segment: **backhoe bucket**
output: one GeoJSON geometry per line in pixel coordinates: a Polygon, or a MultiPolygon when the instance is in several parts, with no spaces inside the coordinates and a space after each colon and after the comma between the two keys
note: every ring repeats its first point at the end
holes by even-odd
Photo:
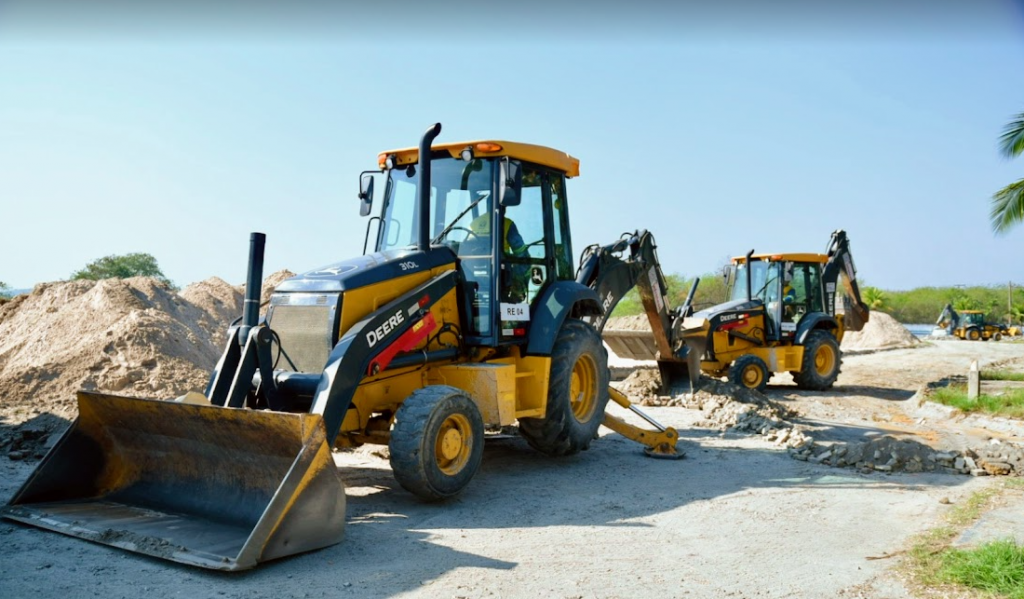
{"type": "Polygon", "coordinates": [[[341,540],[345,515],[345,495],[319,415],[237,409],[78,392],[79,416],[0,513],[6,518],[101,543],[186,564],[220,570],[245,570],[260,562],[331,545],[341,540]]]}

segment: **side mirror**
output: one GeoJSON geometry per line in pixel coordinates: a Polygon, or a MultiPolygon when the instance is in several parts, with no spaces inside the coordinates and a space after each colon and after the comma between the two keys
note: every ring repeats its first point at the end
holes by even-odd
{"type": "Polygon", "coordinates": [[[498,203],[503,206],[516,206],[520,204],[521,200],[518,192],[521,187],[522,181],[521,164],[511,161],[507,156],[502,158],[499,164],[499,192],[498,203]]]}
{"type": "Polygon", "coordinates": [[[360,201],[360,216],[366,216],[370,214],[373,202],[374,182],[376,172],[369,171],[361,174],[360,179],[360,191],[358,196],[360,201]]]}

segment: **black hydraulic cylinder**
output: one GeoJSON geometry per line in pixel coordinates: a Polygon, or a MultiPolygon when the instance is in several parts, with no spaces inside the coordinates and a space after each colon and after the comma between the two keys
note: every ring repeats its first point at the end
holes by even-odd
{"type": "Polygon", "coordinates": [[[243,307],[242,323],[239,329],[238,338],[239,344],[244,346],[248,338],[250,329],[258,325],[264,262],[264,253],[266,234],[253,231],[250,236],[250,247],[245,295],[243,307]]]}
{"type": "Polygon", "coordinates": [[[419,146],[419,170],[420,174],[419,197],[420,210],[419,219],[419,228],[417,245],[419,249],[425,252],[429,250],[430,244],[430,200],[431,178],[431,146],[433,141],[441,131],[441,123],[436,123],[424,133],[419,146]]]}

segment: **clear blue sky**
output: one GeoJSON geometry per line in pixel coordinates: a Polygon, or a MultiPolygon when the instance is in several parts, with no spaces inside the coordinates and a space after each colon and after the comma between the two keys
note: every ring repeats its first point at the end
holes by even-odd
{"type": "Polygon", "coordinates": [[[480,2],[414,3],[402,0],[361,9],[334,7],[324,2],[228,4],[216,13],[199,9],[200,3],[165,3],[131,11],[133,4],[0,2],[0,279],[16,289],[59,279],[105,255],[147,251],[181,287],[214,275],[236,284],[244,282],[249,231],[267,233],[266,270],[306,270],[361,253],[366,221],[358,217],[357,180],[382,150],[415,145],[429,124],[442,122],[441,141],[487,138],[539,143],[569,152],[581,160],[581,176],[569,183],[574,249],[612,241],[626,231],[644,227],[654,232],[665,271],[690,276],[715,270],[730,256],[756,251],[823,251],[832,229],[848,230],[862,281],[888,290],[930,285],[1024,283],[1024,225],[999,238],[991,233],[988,216],[991,193],[1024,175],[1024,160],[1007,161],[997,152],[997,138],[1010,117],[1024,111],[1024,10],[1019,2],[899,2],[899,13],[880,2],[828,2],[723,3],[713,11],[649,1],[592,3],[578,13],[558,2],[480,2]]]}

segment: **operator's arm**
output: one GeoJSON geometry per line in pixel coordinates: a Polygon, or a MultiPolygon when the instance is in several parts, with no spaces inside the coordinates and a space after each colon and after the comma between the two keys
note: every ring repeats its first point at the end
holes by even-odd
{"type": "Polygon", "coordinates": [[[509,219],[506,235],[506,242],[508,246],[508,250],[510,254],[519,257],[523,257],[527,255],[527,250],[526,245],[514,222],[509,219]]]}

